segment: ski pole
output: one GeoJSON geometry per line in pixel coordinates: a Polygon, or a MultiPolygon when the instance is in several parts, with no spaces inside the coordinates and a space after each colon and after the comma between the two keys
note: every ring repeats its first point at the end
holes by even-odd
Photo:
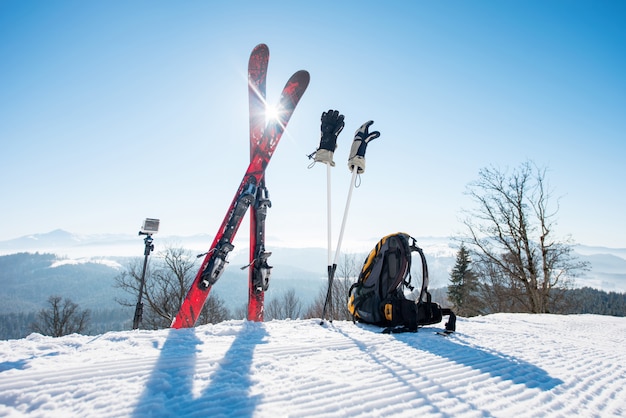
{"type": "Polygon", "coordinates": [[[331,265],[329,259],[328,274],[328,286],[326,298],[321,317],[321,323],[322,325],[328,308],[330,312],[329,322],[332,322],[333,318],[333,303],[332,292],[335,272],[337,267],[338,259],[341,249],[341,245],[343,237],[353,190],[355,185],[358,170],[355,165],[352,172],[352,177],[343,217],[333,263],[331,265]]]}
{"type": "Polygon", "coordinates": [[[348,162],[348,167],[352,173],[352,177],[340,230],[340,233],[334,257],[333,265],[329,267],[329,280],[327,293],[320,324],[322,324],[326,316],[327,309],[330,308],[330,316],[329,321],[332,322],[333,316],[332,286],[333,288],[334,277],[341,250],[341,246],[347,220],[353,190],[355,187],[357,175],[365,172],[365,153],[368,143],[381,135],[378,131],[369,132],[369,127],[375,122],[369,121],[365,123],[356,131],[348,162]]]}
{"type": "Polygon", "coordinates": [[[327,163],[327,262],[328,280],[330,280],[331,274],[332,250],[332,231],[331,212],[332,214],[331,206],[331,165],[327,163]]]}
{"type": "Polygon", "coordinates": [[[330,292],[332,280],[332,240],[331,203],[331,167],[335,166],[333,159],[334,152],[337,146],[336,143],[339,133],[343,130],[344,124],[344,116],[337,111],[332,109],[327,112],[323,112],[321,118],[321,136],[319,148],[312,154],[308,157],[314,158],[314,162],[321,162],[327,165],[327,262],[327,270],[330,292]]]}

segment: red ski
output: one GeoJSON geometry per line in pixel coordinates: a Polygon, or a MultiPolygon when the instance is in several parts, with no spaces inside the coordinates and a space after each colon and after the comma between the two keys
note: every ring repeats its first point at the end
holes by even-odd
{"type": "MultiPolygon", "coordinates": [[[[251,321],[262,322],[264,318],[264,293],[268,289],[271,270],[267,260],[271,253],[265,251],[265,221],[267,210],[271,205],[264,178],[262,178],[257,189],[257,193],[254,205],[250,212],[249,288],[248,297],[248,310],[247,319],[251,321]]],[[[266,44],[260,44],[255,48],[250,57],[248,68],[250,145],[250,158],[254,158],[254,152],[261,140],[266,126],[266,79],[269,56],[269,50],[266,44]]]]}
{"type": "MultiPolygon", "coordinates": [[[[260,127],[260,117],[254,121],[254,132],[260,136],[256,146],[251,147],[251,160],[223,221],[209,250],[206,255],[179,311],[172,323],[172,328],[186,328],[194,326],[212,287],[218,280],[226,267],[228,254],[234,249],[232,242],[246,212],[249,206],[255,203],[257,199],[257,191],[263,182],[265,170],[292,115],[297,105],[308,85],[310,77],[307,71],[302,70],[295,73],[286,84],[282,92],[279,103],[277,120],[269,121],[264,130],[260,127]]],[[[253,50],[250,62],[263,62],[263,55],[268,56],[267,47],[261,45],[253,50]]],[[[265,75],[260,85],[265,86],[265,75]]],[[[258,68],[263,69],[262,63],[258,68]]],[[[263,112],[263,126],[265,117],[263,112]]],[[[251,128],[253,123],[251,114],[251,128]]],[[[251,138],[254,134],[251,129],[251,138]]]]}

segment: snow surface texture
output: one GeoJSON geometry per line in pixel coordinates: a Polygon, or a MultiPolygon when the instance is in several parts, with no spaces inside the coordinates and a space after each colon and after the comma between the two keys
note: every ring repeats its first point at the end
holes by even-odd
{"type": "Polygon", "coordinates": [[[417,333],[381,334],[379,328],[338,321],[320,327],[319,320],[274,321],[263,323],[232,321],[190,329],[176,330],[111,332],[97,337],[74,335],[54,339],[35,334],[21,340],[0,341],[0,416],[119,417],[249,416],[270,417],[332,416],[547,417],[593,417],[626,416],[626,318],[586,315],[561,316],[557,315],[499,314],[458,320],[458,332],[447,338],[436,334],[443,327],[425,327],[417,333]]]}

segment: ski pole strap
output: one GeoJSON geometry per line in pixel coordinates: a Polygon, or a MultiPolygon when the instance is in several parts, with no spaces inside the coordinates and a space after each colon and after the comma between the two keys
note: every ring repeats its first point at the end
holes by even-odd
{"type": "Polygon", "coordinates": [[[370,120],[364,123],[356,132],[349,156],[348,165],[349,170],[352,172],[355,166],[357,169],[357,173],[360,174],[365,171],[365,154],[368,143],[374,139],[378,138],[381,133],[377,131],[369,132],[369,128],[374,122],[370,120]]]}

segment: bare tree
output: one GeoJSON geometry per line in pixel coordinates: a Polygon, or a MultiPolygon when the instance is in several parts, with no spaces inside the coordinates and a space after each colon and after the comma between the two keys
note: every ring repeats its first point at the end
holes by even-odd
{"type": "Polygon", "coordinates": [[[232,317],[231,313],[223,299],[220,298],[217,294],[211,293],[207,299],[196,324],[200,325],[218,323],[226,320],[232,317]]]}
{"type": "Polygon", "coordinates": [[[80,333],[85,331],[89,323],[90,317],[90,310],[79,310],[79,306],[68,298],[64,299],[60,296],[50,296],[48,299],[49,308],[41,310],[38,314],[38,320],[31,325],[32,330],[41,334],[54,337],[58,337],[75,333],[80,333]]]}
{"type": "MultiPolygon", "coordinates": [[[[143,314],[142,327],[148,329],[166,328],[170,326],[174,317],[177,313],[197,273],[196,257],[187,250],[177,247],[168,247],[149,264],[146,272],[143,299],[146,305],[143,314]]],[[[135,306],[139,290],[142,270],[142,262],[137,259],[129,263],[126,270],[116,277],[116,286],[124,290],[131,295],[131,299],[117,300],[122,306],[135,306]]],[[[228,318],[230,314],[223,301],[216,296],[210,295],[199,317],[199,324],[220,322],[228,318]]]]}
{"type": "Polygon", "coordinates": [[[468,215],[464,221],[469,235],[461,238],[475,255],[474,265],[482,283],[481,287],[487,303],[492,309],[502,311],[519,311],[543,313],[559,309],[554,295],[563,294],[554,290],[570,287],[572,279],[588,268],[587,264],[576,259],[572,253],[571,240],[559,240],[554,233],[555,219],[559,207],[551,210],[551,194],[546,185],[546,169],[541,169],[528,161],[509,174],[492,167],[482,169],[479,173],[479,179],[468,186],[468,194],[477,205],[476,209],[465,211],[468,215]]]}
{"type": "Polygon", "coordinates": [[[189,289],[197,271],[196,258],[187,250],[177,247],[167,247],[162,255],[162,267],[153,270],[150,285],[146,280],[145,297],[149,305],[148,321],[159,327],[169,327],[178,311],[189,289]]]}
{"type": "MultiPolygon", "coordinates": [[[[335,276],[333,281],[332,302],[332,311],[328,311],[328,317],[339,320],[349,320],[353,317],[348,310],[347,305],[349,290],[352,284],[357,281],[361,269],[360,265],[357,261],[355,254],[344,254],[341,258],[336,270],[335,276]]],[[[327,292],[327,287],[323,286],[315,300],[305,313],[305,318],[321,318],[327,292]]]]}
{"type": "Polygon", "coordinates": [[[248,311],[248,307],[247,303],[245,303],[235,308],[232,314],[232,318],[237,319],[247,319],[248,311]]]}
{"type": "Polygon", "coordinates": [[[270,300],[265,309],[265,319],[296,319],[301,316],[302,308],[302,303],[299,298],[298,298],[294,289],[290,289],[279,298],[274,298],[270,300]]]}

